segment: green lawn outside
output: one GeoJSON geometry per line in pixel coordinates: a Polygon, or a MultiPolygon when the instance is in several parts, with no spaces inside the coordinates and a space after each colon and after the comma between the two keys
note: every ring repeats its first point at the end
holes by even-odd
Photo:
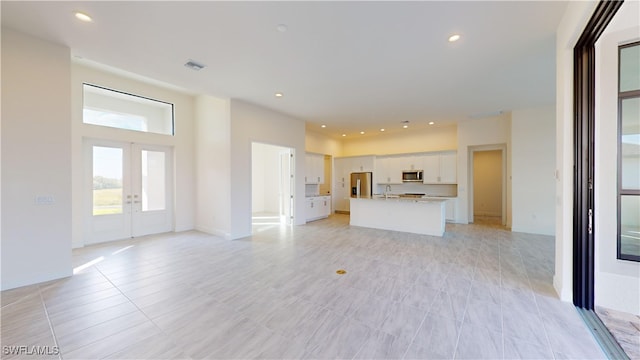
{"type": "Polygon", "coordinates": [[[93,190],[93,215],[101,215],[118,214],[122,213],[122,188],[118,188],[114,189],[107,189],[93,190]]]}

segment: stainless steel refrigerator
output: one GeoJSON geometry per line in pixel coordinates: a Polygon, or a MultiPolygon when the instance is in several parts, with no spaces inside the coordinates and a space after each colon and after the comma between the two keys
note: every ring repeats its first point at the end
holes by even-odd
{"type": "Polygon", "coordinates": [[[351,173],[351,197],[372,197],[372,172],[357,172],[355,173],[351,173]]]}

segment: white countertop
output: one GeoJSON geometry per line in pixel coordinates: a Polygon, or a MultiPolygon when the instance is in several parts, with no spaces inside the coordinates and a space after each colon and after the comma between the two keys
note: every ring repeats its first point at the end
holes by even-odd
{"type": "Polygon", "coordinates": [[[405,197],[393,196],[393,195],[386,197],[383,195],[375,195],[372,197],[367,197],[351,198],[354,199],[372,200],[379,201],[390,201],[395,202],[399,201],[408,202],[443,202],[452,198],[445,197],[426,197],[428,196],[420,197],[405,197]]]}

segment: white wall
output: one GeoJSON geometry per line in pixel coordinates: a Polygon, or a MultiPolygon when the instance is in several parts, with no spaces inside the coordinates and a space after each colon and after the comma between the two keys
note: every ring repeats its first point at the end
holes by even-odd
{"type": "Polygon", "coordinates": [[[230,116],[230,101],[209,96],[201,95],[195,99],[195,113],[196,129],[195,133],[196,181],[197,194],[195,228],[200,231],[221,236],[227,239],[231,238],[231,216],[230,212],[231,204],[231,139],[230,116]]]}
{"type": "Polygon", "coordinates": [[[640,315],[640,263],[616,259],[617,233],[617,123],[618,105],[617,92],[618,44],[640,40],[640,5],[636,0],[624,3],[596,45],[596,84],[599,84],[596,96],[595,169],[595,227],[595,305],[639,315],[640,315]]]}
{"type": "Polygon", "coordinates": [[[1,285],[2,290],[23,286],[72,275],[71,250],[71,122],[70,50],[66,47],[50,43],[7,29],[2,28],[1,70],[2,74],[2,199],[1,270],[2,274],[1,285]],[[52,197],[54,203],[46,205],[35,205],[35,198],[40,196],[52,197]]]}
{"type": "Polygon", "coordinates": [[[195,194],[196,189],[195,172],[194,119],[195,98],[191,95],[126,77],[79,63],[73,63],[71,68],[72,120],[72,143],[73,227],[73,247],[84,246],[83,235],[83,226],[86,214],[91,209],[85,209],[83,200],[86,195],[83,191],[84,175],[83,149],[82,145],[84,137],[147,144],[155,144],[173,147],[174,153],[174,231],[182,231],[195,229],[195,194]],[[175,104],[174,105],[175,119],[175,136],[138,132],[92,125],[82,123],[83,95],[82,83],[88,83],[175,104]]]}
{"type": "Polygon", "coordinates": [[[502,158],[502,151],[498,150],[491,150],[489,151],[478,151],[474,153],[473,158],[474,163],[473,166],[474,174],[473,178],[474,216],[502,216],[503,163],[502,158]]]}
{"type": "Polygon", "coordinates": [[[353,136],[342,141],[342,151],[340,156],[378,155],[411,153],[450,150],[455,150],[458,144],[457,129],[455,125],[445,126],[430,127],[426,129],[417,130],[409,128],[400,132],[386,133],[373,136],[365,136],[361,137],[353,136]]]}
{"type": "MultiPolygon", "coordinates": [[[[473,119],[462,121],[458,124],[458,190],[457,217],[456,222],[461,223],[467,223],[470,221],[469,216],[469,187],[473,185],[469,183],[469,148],[488,145],[505,145],[507,149],[507,179],[509,179],[511,158],[509,149],[510,135],[510,124],[511,122],[510,113],[506,113],[499,116],[482,119],[473,119]]],[[[511,184],[507,180],[506,189],[506,209],[507,225],[510,225],[511,213],[511,193],[510,195],[511,184]]]]}
{"type": "Polygon", "coordinates": [[[231,229],[230,236],[234,239],[250,236],[252,232],[251,225],[251,142],[257,142],[290,148],[294,149],[295,170],[296,178],[294,212],[295,225],[305,224],[304,206],[305,202],[304,172],[305,160],[305,122],[268,109],[250,104],[239,100],[231,100],[230,114],[231,132],[231,200],[231,229]]]}
{"type": "Polygon", "coordinates": [[[556,42],[556,167],[557,174],[556,185],[556,252],[554,287],[563,301],[572,301],[572,295],[573,219],[573,89],[573,48],[597,5],[597,1],[569,1],[566,9],[557,31],[556,42]]]}
{"type": "Polygon", "coordinates": [[[286,150],[285,148],[259,143],[252,143],[252,213],[260,212],[279,213],[280,209],[279,197],[280,187],[280,152],[286,150]]]}
{"type": "Polygon", "coordinates": [[[342,145],[341,141],[334,139],[323,134],[318,133],[310,130],[305,130],[305,148],[306,152],[330,155],[333,157],[339,156],[342,152],[342,145]]]}
{"type": "Polygon", "coordinates": [[[555,164],[556,160],[555,147],[555,107],[550,107],[521,110],[513,110],[512,115],[511,137],[512,145],[512,231],[549,235],[555,235],[555,164]]]}

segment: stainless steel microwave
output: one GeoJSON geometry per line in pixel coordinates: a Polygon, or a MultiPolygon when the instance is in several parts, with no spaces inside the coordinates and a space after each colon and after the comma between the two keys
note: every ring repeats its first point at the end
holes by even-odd
{"type": "Polygon", "coordinates": [[[404,170],[402,173],[402,181],[405,182],[422,182],[423,180],[423,170],[404,170]]]}

